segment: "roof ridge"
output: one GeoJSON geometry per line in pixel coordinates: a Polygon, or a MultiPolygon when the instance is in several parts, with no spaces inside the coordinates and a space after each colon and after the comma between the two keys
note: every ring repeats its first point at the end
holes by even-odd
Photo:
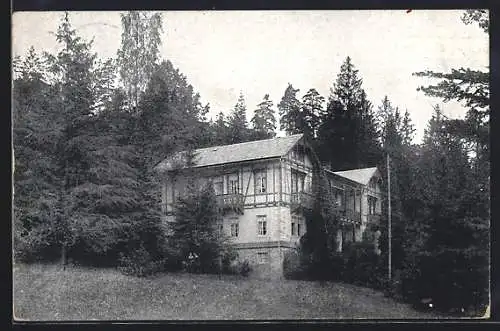
{"type": "Polygon", "coordinates": [[[221,147],[232,146],[248,144],[255,143],[259,143],[267,141],[275,140],[279,139],[295,137],[295,136],[304,135],[301,133],[299,134],[295,134],[287,136],[281,137],[277,137],[265,139],[255,140],[238,143],[230,144],[219,145],[211,146],[195,149],[195,151],[207,150],[208,149],[213,149],[221,147]]]}
{"type": "Polygon", "coordinates": [[[377,169],[379,168],[375,166],[375,167],[356,168],[352,169],[342,170],[335,171],[329,170],[335,173],[345,172],[352,171],[368,170],[371,169],[377,169]]]}

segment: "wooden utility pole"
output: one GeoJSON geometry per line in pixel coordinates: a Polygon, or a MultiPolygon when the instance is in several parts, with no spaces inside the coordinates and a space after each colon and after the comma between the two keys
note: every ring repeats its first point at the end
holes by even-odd
{"type": "Polygon", "coordinates": [[[392,243],[391,222],[391,188],[390,167],[390,158],[388,153],[387,155],[387,167],[388,189],[388,276],[389,282],[392,278],[392,243]]]}

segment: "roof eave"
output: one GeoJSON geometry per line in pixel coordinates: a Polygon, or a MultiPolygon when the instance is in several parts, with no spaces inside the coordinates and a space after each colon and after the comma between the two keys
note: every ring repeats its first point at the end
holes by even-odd
{"type": "MultiPolygon", "coordinates": [[[[273,156],[269,157],[266,157],[237,161],[220,163],[203,165],[196,165],[191,168],[201,169],[199,168],[219,167],[228,165],[232,166],[240,163],[254,163],[259,161],[275,159],[279,159],[283,156],[273,156]]],[[[163,172],[171,172],[173,171],[187,169],[187,167],[183,167],[185,168],[179,169],[163,170],[163,172]]]]}

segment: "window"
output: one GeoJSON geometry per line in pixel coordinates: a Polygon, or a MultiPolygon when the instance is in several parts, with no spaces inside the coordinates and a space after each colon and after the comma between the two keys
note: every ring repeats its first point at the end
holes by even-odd
{"type": "Polygon", "coordinates": [[[263,170],[255,173],[255,193],[266,193],[267,191],[267,175],[265,170],[263,170]]]}
{"type": "Polygon", "coordinates": [[[257,255],[258,263],[261,264],[265,264],[269,262],[269,253],[267,252],[258,252],[257,255]]]}
{"type": "Polygon", "coordinates": [[[369,210],[369,214],[372,215],[376,214],[376,210],[377,198],[369,196],[368,199],[369,210]]]}
{"type": "Polygon", "coordinates": [[[303,163],[305,160],[305,155],[304,151],[300,150],[297,147],[292,150],[291,155],[292,159],[296,160],[303,163]]]}
{"type": "Polygon", "coordinates": [[[300,236],[301,234],[301,225],[302,219],[301,217],[296,215],[292,215],[291,218],[292,223],[292,227],[291,231],[293,236],[300,236]]]}
{"type": "Polygon", "coordinates": [[[223,225],[224,224],[220,223],[218,225],[217,223],[217,228],[219,235],[223,234],[223,225]]]}
{"type": "Polygon", "coordinates": [[[219,181],[214,182],[214,190],[216,195],[222,195],[223,193],[223,181],[221,180],[217,180],[219,181]]]}
{"type": "Polygon", "coordinates": [[[293,193],[298,191],[298,177],[296,172],[292,172],[291,175],[291,192],[293,193]]]}
{"type": "Polygon", "coordinates": [[[336,189],[335,192],[335,202],[338,207],[341,207],[343,204],[343,197],[344,195],[342,190],[338,189],[336,189]]]}
{"type": "Polygon", "coordinates": [[[229,193],[231,194],[235,194],[239,193],[239,181],[237,175],[233,175],[229,177],[229,193]]]}
{"type": "Polygon", "coordinates": [[[302,192],[304,191],[305,179],[305,174],[297,172],[292,170],[291,175],[291,192],[294,193],[298,192],[302,192]]]}
{"type": "Polygon", "coordinates": [[[237,223],[232,223],[231,226],[231,230],[230,228],[231,234],[230,232],[231,236],[232,237],[238,237],[239,231],[239,224],[237,223]]]}
{"type": "Polygon", "coordinates": [[[258,219],[258,235],[263,236],[267,234],[267,223],[266,216],[258,216],[257,221],[258,219]]]}

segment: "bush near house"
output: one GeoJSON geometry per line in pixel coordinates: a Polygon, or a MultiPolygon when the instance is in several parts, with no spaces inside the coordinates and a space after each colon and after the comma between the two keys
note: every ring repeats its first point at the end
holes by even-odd
{"type": "Polygon", "coordinates": [[[307,279],[307,269],[303,260],[303,256],[301,253],[300,249],[295,249],[287,251],[284,255],[283,264],[283,274],[286,279],[301,280],[307,279]]]}
{"type": "Polygon", "coordinates": [[[456,250],[446,249],[435,253],[424,252],[415,256],[412,263],[408,263],[400,270],[395,270],[394,282],[393,282],[395,298],[400,298],[422,308],[427,308],[428,305],[420,305],[424,301],[429,301],[435,308],[453,313],[459,313],[465,311],[475,316],[484,314],[488,300],[488,272],[487,255],[473,252],[463,252],[456,250]]]}
{"type": "Polygon", "coordinates": [[[238,261],[235,263],[231,264],[227,270],[226,269],[224,273],[238,275],[245,277],[249,276],[253,270],[248,260],[244,260],[242,261],[238,261]]]}
{"type": "MultiPolygon", "coordinates": [[[[366,242],[357,242],[346,245],[343,251],[339,253],[335,252],[330,255],[327,264],[323,266],[324,274],[327,279],[339,281],[379,289],[383,288],[386,284],[386,268],[384,264],[384,257],[380,256],[375,253],[375,247],[372,243],[366,242]]],[[[283,262],[284,278],[298,280],[313,279],[309,268],[311,264],[306,254],[300,249],[291,250],[285,254],[283,262]]]]}
{"type": "Polygon", "coordinates": [[[143,247],[128,254],[120,254],[119,264],[118,269],[123,273],[127,275],[132,275],[140,277],[148,276],[163,270],[166,263],[166,261],[162,259],[154,260],[151,256],[149,252],[143,247]]]}
{"type": "Polygon", "coordinates": [[[346,245],[342,253],[339,253],[332,259],[340,265],[336,268],[339,275],[334,275],[334,277],[349,283],[380,289],[385,285],[386,273],[386,268],[383,264],[383,257],[375,253],[375,246],[369,242],[357,242],[346,245]]]}

